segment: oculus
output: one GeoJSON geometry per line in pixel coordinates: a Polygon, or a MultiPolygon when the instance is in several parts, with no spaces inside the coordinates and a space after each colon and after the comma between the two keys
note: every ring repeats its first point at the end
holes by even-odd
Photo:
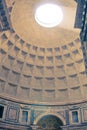
{"type": "Polygon", "coordinates": [[[63,14],[62,10],[58,5],[54,4],[43,4],[45,5],[40,5],[36,10],[35,15],[35,19],[38,24],[44,27],[48,27],[49,28],[54,27],[60,24],[63,19],[63,14]]]}

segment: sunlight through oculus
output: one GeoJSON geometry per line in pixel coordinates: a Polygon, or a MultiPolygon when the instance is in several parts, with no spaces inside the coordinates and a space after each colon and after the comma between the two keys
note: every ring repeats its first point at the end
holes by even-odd
{"type": "Polygon", "coordinates": [[[45,4],[40,6],[39,6],[36,11],[35,15],[35,19],[38,24],[44,27],[46,27],[51,28],[49,27],[54,27],[60,24],[63,19],[63,14],[62,10],[58,5],[54,4],[45,4]]]}

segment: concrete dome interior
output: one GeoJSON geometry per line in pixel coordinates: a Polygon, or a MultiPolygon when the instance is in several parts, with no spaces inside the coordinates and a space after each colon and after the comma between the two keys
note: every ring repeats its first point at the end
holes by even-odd
{"type": "MultiPolygon", "coordinates": [[[[0,22],[1,20],[0,27],[0,102],[1,106],[0,109],[1,113],[0,114],[2,118],[2,112],[5,110],[3,119],[7,120],[6,124],[10,119],[10,122],[14,121],[16,125],[18,120],[20,125],[20,119],[18,119],[20,113],[26,115],[25,111],[31,111],[32,118],[33,122],[29,116],[26,120],[28,126],[29,120],[31,123],[32,124],[38,124],[39,118],[38,115],[42,117],[40,119],[44,119],[44,114],[40,115],[40,114],[45,112],[46,116],[52,114],[57,116],[60,121],[64,125],[68,124],[69,126],[69,121],[66,117],[67,111],[64,110],[70,109],[68,115],[77,115],[76,111],[78,107],[74,104],[85,104],[87,100],[87,79],[83,53],[82,50],[82,42],[80,38],[80,33],[81,29],[75,28],[76,13],[77,9],[78,1],[76,0],[33,0],[0,0],[1,4],[0,9],[0,22]],[[45,28],[41,26],[36,22],[34,17],[36,8],[45,3],[51,3],[59,5],[62,8],[64,16],[63,20],[58,26],[51,28],[45,28]],[[73,104],[76,108],[73,114],[71,111],[72,107],[74,111],[73,104]],[[33,116],[32,113],[34,114],[34,108],[37,110],[36,115],[33,116]],[[8,113],[12,114],[13,112],[16,117],[11,117],[8,113]],[[14,104],[14,111],[11,113],[11,109],[13,109],[12,104],[14,104]],[[6,19],[9,21],[6,23],[6,19]],[[64,111],[61,111],[63,107],[64,111]],[[4,108],[2,107],[7,106],[4,108]]],[[[87,116],[84,120],[82,114],[82,119],[84,122],[87,121],[87,116]]],[[[80,110],[78,110],[78,114],[80,117],[80,110]]],[[[73,119],[70,119],[71,124],[73,119]]],[[[81,119],[77,122],[80,123],[81,119]]],[[[59,125],[58,128],[62,129],[59,125]]],[[[21,124],[20,126],[21,130],[22,128],[21,124]]],[[[1,121],[3,125],[3,121],[1,120],[1,121]]],[[[26,126],[26,122],[24,125],[26,126]]],[[[85,0],[84,1],[85,6],[85,0]]],[[[55,120],[52,121],[55,122],[55,120]]]]}
{"type": "Polygon", "coordinates": [[[1,54],[1,66],[0,70],[1,84],[5,84],[1,88],[1,94],[5,93],[4,96],[10,97],[14,99],[15,98],[22,101],[22,100],[26,102],[35,102],[39,103],[40,102],[42,103],[47,102],[48,104],[57,103],[61,103],[74,102],[79,101],[81,96],[81,100],[83,100],[87,98],[86,93],[85,95],[86,89],[86,79],[85,70],[82,52],[81,49],[81,45],[79,37],[79,29],[74,28],[74,23],[76,7],[76,2],[72,0],[73,1],[69,3],[68,1],[64,3],[64,2],[60,0],[60,4],[59,1],[50,1],[57,4],[57,3],[65,10],[66,8],[66,13],[68,13],[69,11],[68,17],[64,13],[64,18],[63,23],[60,24],[60,26],[48,29],[49,28],[44,28],[37,24],[34,18],[34,13],[37,6],[41,5],[44,1],[36,1],[22,0],[20,1],[16,0],[14,6],[13,4],[12,10],[10,15],[11,19],[11,23],[14,30],[13,32],[9,31],[3,32],[1,34],[1,49],[2,47],[1,54]],[[83,77],[85,80],[82,82],[83,77]],[[66,24],[66,26],[63,25],[66,24]],[[72,15],[72,20],[71,18],[72,15]]]}

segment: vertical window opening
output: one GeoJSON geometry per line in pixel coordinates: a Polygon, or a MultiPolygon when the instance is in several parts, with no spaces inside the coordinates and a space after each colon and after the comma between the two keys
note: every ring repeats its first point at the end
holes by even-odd
{"type": "Polygon", "coordinates": [[[78,123],[79,119],[78,121],[78,112],[77,111],[73,111],[72,114],[72,120],[74,123],[78,123]]]}
{"type": "Polygon", "coordinates": [[[22,122],[28,122],[28,111],[22,111],[22,122]]]}
{"type": "Polygon", "coordinates": [[[4,108],[3,106],[0,106],[0,118],[4,117],[3,116],[4,108]]]}

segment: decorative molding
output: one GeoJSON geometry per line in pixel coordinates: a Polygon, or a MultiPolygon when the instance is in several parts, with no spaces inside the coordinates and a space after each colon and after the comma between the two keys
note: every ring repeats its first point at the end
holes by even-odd
{"type": "Polygon", "coordinates": [[[6,114],[6,121],[15,122],[16,124],[19,120],[19,116],[20,108],[17,104],[11,104],[13,103],[9,104],[8,103],[6,114]]]}

